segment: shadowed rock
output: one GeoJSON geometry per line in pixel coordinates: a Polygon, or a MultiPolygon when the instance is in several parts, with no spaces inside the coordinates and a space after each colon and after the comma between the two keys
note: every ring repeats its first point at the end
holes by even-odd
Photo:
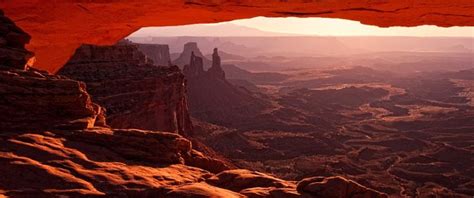
{"type": "Polygon", "coordinates": [[[83,82],[87,83],[87,90],[92,96],[95,101],[107,109],[107,120],[110,125],[115,128],[134,128],[152,130],[157,130],[183,133],[191,131],[192,125],[189,118],[187,107],[187,99],[185,93],[185,86],[184,77],[176,66],[168,67],[160,67],[150,64],[145,57],[138,49],[137,45],[127,44],[120,45],[106,46],[101,46],[85,45],[78,49],[73,57],[58,73],[83,82]]]}

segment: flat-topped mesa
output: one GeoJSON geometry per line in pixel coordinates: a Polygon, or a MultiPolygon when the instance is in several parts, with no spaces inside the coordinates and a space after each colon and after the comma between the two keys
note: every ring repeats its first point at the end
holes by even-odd
{"type": "Polygon", "coordinates": [[[171,62],[170,55],[169,47],[168,45],[156,44],[136,44],[141,52],[143,52],[146,56],[152,60],[155,65],[162,66],[171,66],[171,62]]]}
{"type": "Polygon", "coordinates": [[[105,62],[112,63],[110,62],[126,63],[136,65],[152,64],[152,61],[146,57],[143,53],[138,50],[138,46],[124,43],[119,43],[121,44],[111,46],[107,46],[83,45],[77,49],[75,53],[68,62],[69,64],[94,63],[100,63],[105,62]]]}
{"type": "Polygon", "coordinates": [[[73,57],[58,73],[83,82],[87,83],[87,90],[92,96],[94,101],[106,108],[107,112],[107,121],[110,126],[116,128],[132,128],[176,132],[182,134],[192,131],[192,125],[188,113],[184,77],[178,67],[174,66],[160,67],[147,62],[144,55],[139,51],[137,46],[133,44],[121,44],[110,46],[98,46],[84,45],[78,49],[73,57]]]}
{"type": "Polygon", "coordinates": [[[189,64],[185,65],[183,69],[183,74],[188,77],[197,77],[202,75],[203,73],[204,75],[203,63],[203,59],[200,57],[195,56],[194,52],[191,52],[191,55],[189,64]]]}
{"type": "Polygon", "coordinates": [[[182,68],[187,64],[188,64],[192,54],[193,54],[197,57],[198,57],[202,58],[203,66],[203,68],[209,68],[210,62],[211,64],[210,60],[206,59],[198,47],[197,43],[195,42],[189,42],[184,45],[183,51],[178,58],[173,61],[173,63],[181,68],[182,68]]]}
{"type": "Polygon", "coordinates": [[[222,79],[225,79],[225,73],[222,68],[221,65],[221,59],[219,55],[218,54],[218,49],[216,48],[215,47],[213,52],[212,59],[212,65],[207,72],[209,76],[222,79]]]}

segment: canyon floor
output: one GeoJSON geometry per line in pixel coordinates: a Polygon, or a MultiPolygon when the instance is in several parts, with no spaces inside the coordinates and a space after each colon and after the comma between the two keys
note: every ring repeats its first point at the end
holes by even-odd
{"type": "Polygon", "coordinates": [[[232,120],[228,123],[214,120],[213,125],[202,119],[195,119],[196,130],[201,140],[240,167],[270,173],[286,179],[299,179],[310,176],[319,175],[329,176],[342,175],[362,184],[393,196],[406,196],[410,197],[436,195],[444,197],[467,197],[474,194],[474,107],[472,103],[474,76],[473,70],[399,73],[365,67],[330,69],[298,69],[277,72],[285,79],[270,78],[276,74],[262,74],[273,80],[262,82],[253,74],[243,79],[228,79],[236,86],[253,93],[256,100],[264,101],[269,105],[258,113],[247,115],[247,119],[232,120]]]}

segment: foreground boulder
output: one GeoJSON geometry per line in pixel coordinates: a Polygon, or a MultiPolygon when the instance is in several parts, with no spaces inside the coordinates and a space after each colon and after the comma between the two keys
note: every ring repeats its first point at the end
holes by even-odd
{"type": "MultiPolygon", "coordinates": [[[[282,180],[263,173],[241,169],[224,171],[217,174],[207,171],[208,167],[197,167],[192,162],[202,160],[193,155],[193,150],[190,141],[175,133],[129,129],[92,128],[84,130],[74,130],[34,131],[26,133],[0,133],[0,169],[1,173],[0,178],[0,194],[15,197],[23,197],[40,196],[49,197],[62,195],[76,197],[104,196],[113,197],[310,197],[322,195],[334,195],[340,192],[344,195],[365,195],[362,197],[380,197],[379,193],[359,185],[353,186],[354,182],[343,179],[342,182],[348,183],[347,188],[341,188],[340,183],[332,184],[332,179],[322,188],[326,191],[334,194],[317,194],[315,182],[303,180],[299,183],[297,192],[295,182],[282,180]]],[[[216,160],[214,164],[220,163],[216,160]]]]}
{"type": "Polygon", "coordinates": [[[328,178],[320,177],[313,177],[304,179],[299,182],[297,188],[298,192],[302,193],[306,193],[317,197],[338,198],[344,198],[348,197],[359,198],[384,198],[388,197],[387,195],[374,190],[363,186],[353,181],[346,179],[342,177],[337,176],[335,177],[326,177],[328,178]]]}

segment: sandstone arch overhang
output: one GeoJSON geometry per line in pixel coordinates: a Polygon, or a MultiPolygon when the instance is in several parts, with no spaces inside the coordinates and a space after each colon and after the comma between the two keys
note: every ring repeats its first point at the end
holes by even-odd
{"type": "Polygon", "coordinates": [[[218,22],[259,16],[276,17],[294,16],[299,17],[325,17],[355,20],[365,24],[376,25],[382,27],[399,26],[435,25],[444,27],[455,26],[474,26],[474,1],[470,0],[325,0],[140,0],[136,1],[118,0],[63,0],[59,1],[43,0],[7,0],[0,2],[0,8],[18,25],[32,36],[32,41],[27,47],[36,53],[37,61],[34,66],[54,73],[63,65],[81,43],[105,45],[113,43],[142,27],[151,26],[164,26],[218,22]]]}

